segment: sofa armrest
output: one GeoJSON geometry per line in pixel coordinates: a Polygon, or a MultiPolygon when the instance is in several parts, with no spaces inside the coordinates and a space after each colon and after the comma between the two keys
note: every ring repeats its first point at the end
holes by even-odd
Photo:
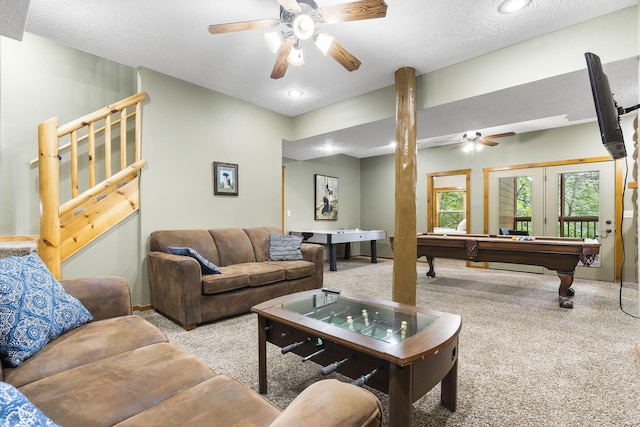
{"type": "Polygon", "coordinates": [[[269,427],[288,427],[303,426],[332,427],[336,426],[345,427],[379,427],[382,422],[382,409],[381,404],[377,397],[363,388],[359,387],[333,379],[325,379],[311,385],[295,398],[269,427]]]}
{"type": "Polygon", "coordinates": [[[315,268],[314,281],[316,285],[316,289],[322,287],[323,282],[324,264],[324,246],[318,244],[306,243],[301,243],[301,251],[303,255],[303,259],[310,262],[314,263],[316,267],[315,268]]]}
{"type": "Polygon", "coordinates": [[[186,329],[191,329],[201,322],[202,272],[200,266],[196,260],[190,257],[178,255],[157,251],[151,251],[147,255],[151,303],[154,308],[177,321],[186,329]]]}
{"type": "Polygon", "coordinates": [[[85,307],[93,316],[95,321],[109,318],[130,315],[132,311],[131,299],[129,286],[124,278],[112,276],[97,277],[70,279],[60,281],[66,292],[80,300],[85,307]]]}

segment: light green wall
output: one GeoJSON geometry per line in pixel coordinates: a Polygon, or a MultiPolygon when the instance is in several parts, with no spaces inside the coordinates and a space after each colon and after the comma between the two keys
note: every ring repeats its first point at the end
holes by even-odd
{"type": "Polygon", "coordinates": [[[148,237],[152,231],[160,229],[175,229],[268,226],[281,227],[281,191],[282,139],[289,137],[292,119],[256,106],[147,69],[139,69],[141,89],[148,94],[148,100],[143,105],[143,156],[148,162],[142,172],[141,189],[141,243],[143,258],[141,268],[142,280],[135,285],[135,300],[148,304],[147,267],[144,258],[148,249],[148,237]],[[213,196],[212,161],[238,164],[238,196],[213,196]]]}
{"type": "MultiPolygon", "coordinates": [[[[334,229],[350,229],[361,227],[360,222],[361,197],[360,193],[361,185],[360,160],[349,156],[337,155],[308,161],[297,161],[289,159],[282,159],[285,170],[285,232],[294,231],[334,229]],[[314,211],[315,173],[339,178],[338,213],[338,219],[334,221],[314,221],[314,211]]],[[[353,244],[352,253],[357,254],[361,253],[358,246],[353,244]]]]}
{"type": "Polygon", "coordinates": [[[38,157],[37,130],[38,123],[56,116],[62,124],[135,93],[136,83],[135,70],[92,55],[86,54],[25,32],[22,42],[0,36],[0,235],[38,234],[39,224],[39,205],[37,189],[38,181],[37,167],[28,166],[31,160],[38,157]]]}
{"type": "MultiPolygon", "coordinates": [[[[0,235],[39,235],[39,221],[38,169],[29,165],[30,160],[38,157],[37,127],[39,123],[52,117],[58,117],[60,125],[136,93],[137,77],[134,69],[25,33],[22,42],[0,37],[0,235]]],[[[79,251],[63,264],[62,275],[67,278],[96,275],[120,275],[133,283],[139,272],[140,258],[137,242],[139,223],[138,214],[133,214],[99,239],[98,243],[79,251]]]]}

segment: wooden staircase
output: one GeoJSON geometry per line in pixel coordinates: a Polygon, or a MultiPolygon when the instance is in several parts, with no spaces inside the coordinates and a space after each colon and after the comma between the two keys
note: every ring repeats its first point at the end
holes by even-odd
{"type": "Polygon", "coordinates": [[[61,263],[82,248],[139,209],[139,172],[146,163],[141,157],[141,105],[146,95],[143,91],[130,97],[63,125],[58,125],[58,118],[52,118],[41,123],[38,128],[39,157],[35,161],[39,162],[39,192],[41,211],[38,250],[39,255],[56,278],[61,279],[61,263]],[[61,189],[63,181],[70,186],[61,189]]]}

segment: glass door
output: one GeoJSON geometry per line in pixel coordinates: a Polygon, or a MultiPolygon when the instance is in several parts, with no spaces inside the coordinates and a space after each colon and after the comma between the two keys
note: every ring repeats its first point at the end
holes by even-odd
{"type": "Polygon", "coordinates": [[[546,172],[549,195],[546,199],[546,221],[545,234],[553,236],[597,239],[601,245],[599,259],[589,267],[579,267],[576,272],[576,277],[609,281],[615,280],[615,230],[617,225],[615,215],[615,178],[613,162],[594,162],[594,163],[549,167],[546,172]]]}

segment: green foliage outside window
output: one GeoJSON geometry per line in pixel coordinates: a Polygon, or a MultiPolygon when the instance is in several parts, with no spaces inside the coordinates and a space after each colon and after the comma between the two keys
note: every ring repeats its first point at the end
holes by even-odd
{"type": "Polygon", "coordinates": [[[516,217],[532,217],[532,177],[528,176],[518,176],[516,179],[516,203],[517,201],[516,210],[516,217]]]}
{"type": "Polygon", "coordinates": [[[568,173],[562,174],[563,179],[560,180],[561,184],[564,180],[564,200],[561,199],[559,205],[562,210],[561,215],[566,217],[587,216],[599,216],[599,171],[584,172],[568,173]]]}
{"type": "Polygon", "coordinates": [[[597,238],[599,225],[598,225],[600,207],[599,198],[599,171],[587,171],[583,172],[564,173],[560,175],[559,186],[559,217],[561,220],[559,226],[559,235],[567,237],[592,238],[597,238]]]}
{"type": "Polygon", "coordinates": [[[456,228],[459,223],[464,219],[464,215],[465,191],[441,191],[437,193],[438,201],[437,209],[438,211],[438,227],[451,228],[456,228]]]}

